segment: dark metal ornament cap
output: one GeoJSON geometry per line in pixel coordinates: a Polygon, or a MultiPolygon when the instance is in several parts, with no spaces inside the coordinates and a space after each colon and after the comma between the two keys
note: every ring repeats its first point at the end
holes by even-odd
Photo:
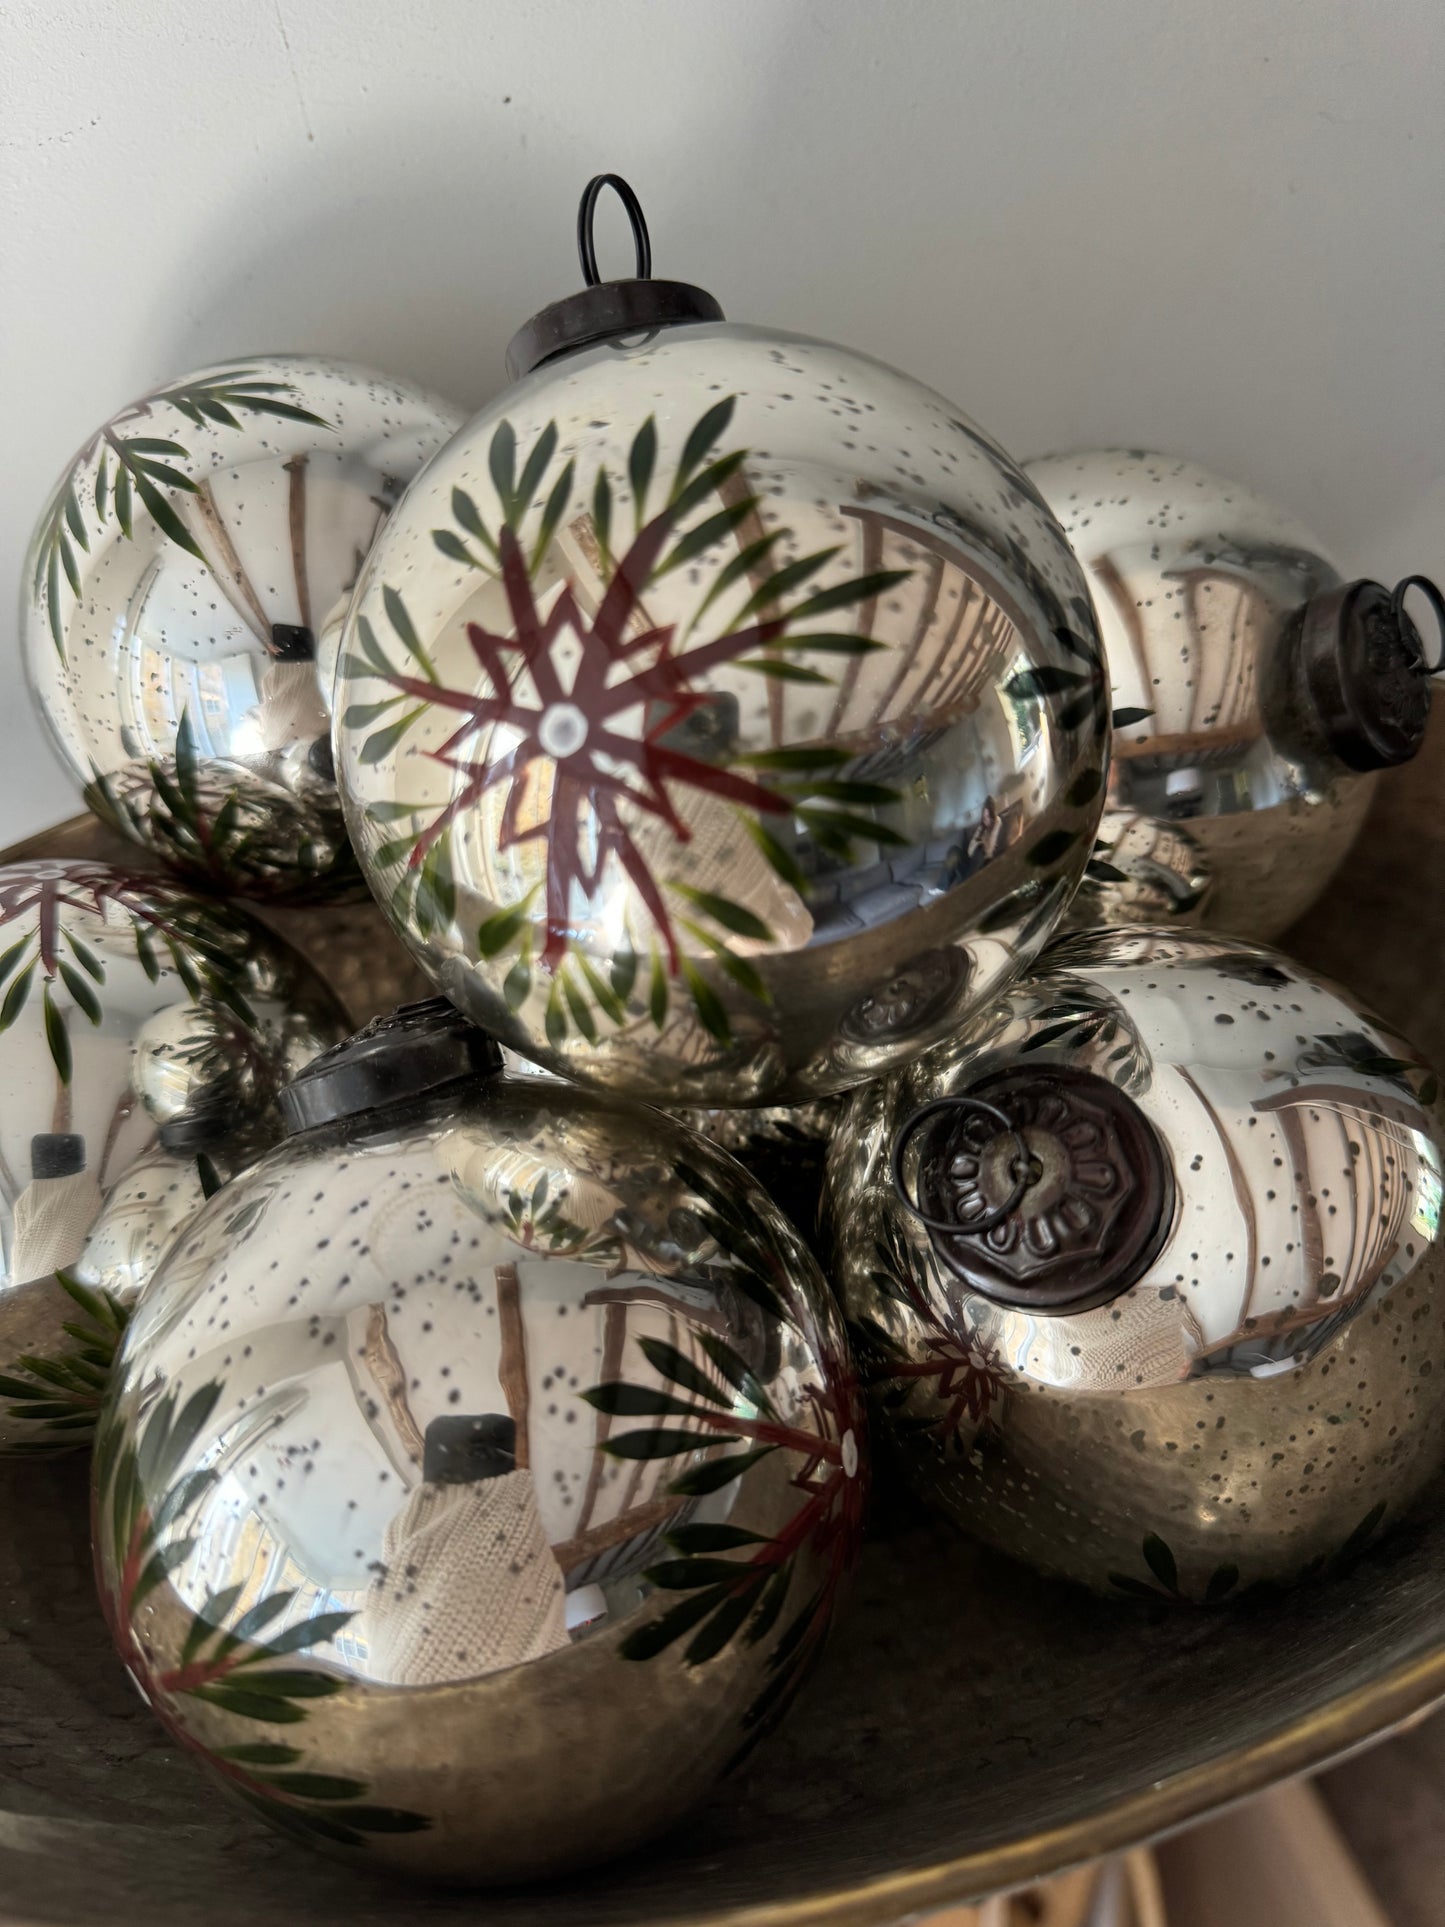
{"type": "Polygon", "coordinates": [[[633,190],[619,175],[607,174],[594,177],[583,192],[578,219],[578,244],[585,289],[549,305],[528,320],[514,336],[506,352],[507,373],[514,381],[549,361],[607,340],[688,323],[721,321],[723,310],[711,293],[687,283],[651,279],[651,245],[640,204],[633,190]],[[636,249],[636,277],[602,282],[597,270],[593,229],[596,203],[602,189],[609,186],[618,194],[628,215],[636,249]]]}
{"type": "Polygon", "coordinates": [[[1427,661],[1420,634],[1405,607],[1410,590],[1418,590],[1429,602],[1445,635],[1445,599],[1429,579],[1416,576],[1404,579],[1393,592],[1375,580],[1360,579],[1316,595],[1299,611],[1294,664],[1299,696],[1314,731],[1348,768],[1365,773],[1411,761],[1422,746],[1429,714],[1433,667],[1427,661]]]}
{"type": "Polygon", "coordinates": [[[401,1006],[317,1058],[280,1092],[277,1100],[289,1136],[342,1119],[372,1113],[445,1087],[492,1077],[501,1070],[501,1053],[495,1041],[465,1018],[446,998],[434,998],[401,1006]]]}
{"type": "Polygon", "coordinates": [[[1112,1083],[1091,1073],[1053,1066],[1008,1068],[958,1095],[925,1106],[906,1122],[895,1141],[894,1182],[904,1205],[925,1224],[936,1255],[969,1288],[998,1305],[1046,1316],[1086,1311],[1117,1298],[1141,1277],[1159,1254],[1173,1222],[1176,1197],[1168,1157],[1156,1131],[1135,1103],[1112,1083]]]}

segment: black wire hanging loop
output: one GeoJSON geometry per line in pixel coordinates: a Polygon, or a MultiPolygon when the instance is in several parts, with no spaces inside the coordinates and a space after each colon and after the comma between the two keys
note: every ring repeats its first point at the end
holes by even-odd
{"type": "Polygon", "coordinates": [[[1391,599],[1391,608],[1397,628],[1407,639],[1413,635],[1420,644],[1418,674],[1434,677],[1445,671],[1445,595],[1432,579],[1419,573],[1402,579],[1395,587],[1391,599]],[[1406,611],[1406,600],[1411,590],[1418,590],[1429,604],[1436,621],[1440,648],[1436,661],[1430,664],[1417,627],[1406,611]]]}
{"type": "Polygon", "coordinates": [[[890,1173],[895,1194],[908,1212],[928,1229],[953,1236],[975,1236],[986,1232],[1010,1217],[1039,1176],[1026,1144],[1015,1126],[1002,1110],[980,1099],[961,1095],[937,1099],[917,1109],[901,1128],[894,1143],[890,1173]],[[1014,1182],[1004,1202],[967,1223],[930,1216],[909,1192],[903,1169],[905,1153],[921,1127],[939,1115],[960,1112],[981,1115],[997,1126],[999,1134],[1011,1137],[1017,1150],[1009,1169],[1014,1182]]]}
{"type": "Polygon", "coordinates": [[[636,254],[635,279],[650,280],[652,264],[650,238],[640,201],[628,182],[616,173],[604,173],[593,177],[586,185],[579,204],[577,230],[578,250],[585,286],[597,287],[601,281],[596,258],[594,227],[597,202],[604,188],[611,187],[621,202],[629,220],[636,254]]]}

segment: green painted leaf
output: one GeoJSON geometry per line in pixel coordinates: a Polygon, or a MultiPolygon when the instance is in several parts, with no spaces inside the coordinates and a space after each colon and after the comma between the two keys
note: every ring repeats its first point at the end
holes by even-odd
{"type": "Polygon", "coordinates": [[[561,1006],[561,982],[554,976],[549,992],[544,1021],[545,1035],[554,1050],[561,1050],[566,1042],[567,1034],[566,1018],[561,1006]]]}
{"type": "Polygon", "coordinates": [[[132,488],[129,472],[123,465],[118,465],[115,477],[114,496],[115,515],[124,536],[132,540],[132,519],[133,515],[132,488]]]}
{"type": "Polygon", "coordinates": [[[699,1341],[710,1360],[733,1388],[766,1417],[776,1417],[775,1409],[765,1386],[737,1351],[716,1333],[700,1333],[699,1341]]]}
{"type": "Polygon", "coordinates": [[[268,1697],[222,1683],[192,1688],[192,1696],[240,1717],[275,1724],[293,1724],[306,1719],[306,1710],[285,1699],[268,1697]]]}
{"type": "Polygon", "coordinates": [[[714,1657],[730,1643],[755,1606],[767,1582],[766,1576],[759,1576],[754,1582],[723,1603],[705,1622],[684,1653],[685,1662],[690,1666],[700,1665],[714,1657]]]}
{"type": "Polygon", "coordinates": [[[293,1798],[330,1802],[353,1801],[368,1790],[368,1782],[343,1777],[312,1772],[281,1772],[267,1775],[267,1785],[293,1798]]]}
{"type": "Polygon", "coordinates": [[[610,970],[611,986],[620,1003],[625,1006],[631,996],[637,977],[638,959],[635,951],[628,942],[627,947],[616,952],[613,957],[610,970]]]}
{"type": "Polygon", "coordinates": [[[531,987],[531,972],[528,951],[524,950],[507,974],[503,984],[503,996],[509,1010],[516,1012],[527,998],[531,987]]]}
{"type": "Polygon", "coordinates": [[[682,1524],[665,1535],[666,1543],[685,1556],[734,1550],[751,1545],[768,1543],[763,1535],[725,1523],[699,1523],[682,1524]]]}
{"type": "MultiPolygon", "coordinates": [[[[65,934],[70,949],[77,962],[96,983],[105,982],[105,967],[97,953],[68,930],[65,934]]],[[[3,959],[0,959],[0,982],[4,977],[3,959]]]]}
{"type": "Polygon", "coordinates": [[[673,884],[674,891],[734,934],[762,942],[773,942],[773,932],[765,922],[745,906],[718,893],[704,890],[685,884],[673,884]]]}
{"type": "Polygon", "coordinates": [[[391,626],[408,652],[417,662],[428,679],[433,682],[437,681],[436,673],[417,635],[401,594],[389,584],[383,587],[383,603],[391,626]]]}
{"type": "Polygon", "coordinates": [[[734,1584],[749,1571],[746,1562],[700,1556],[667,1560],[645,1569],[643,1576],[652,1584],[664,1590],[695,1590],[704,1586],[734,1584]]]}
{"type": "Polygon", "coordinates": [[[99,1025],[102,1019],[101,1006],[89,981],[69,963],[61,961],[58,967],[60,976],[75,1003],[87,1017],[92,1025],[99,1025]]]}
{"type": "Polygon", "coordinates": [[[393,674],[390,662],[380,646],[369,618],[364,615],[358,615],[356,623],[357,639],[363,654],[376,673],[388,678],[393,674]]]}
{"type": "Polygon", "coordinates": [[[428,1830],[433,1823],[426,1816],[409,1810],[373,1805],[356,1805],[339,1809],[351,1825],[365,1833],[401,1834],[428,1830]]]}
{"type": "Polygon", "coordinates": [[[748,579],[765,564],[771,551],[786,535],[786,530],[778,528],[747,545],[728,561],[715,577],[695,612],[689,627],[696,627],[713,603],[741,580],[748,579]]]}
{"type": "MultiPolygon", "coordinates": [[[[775,611],[785,598],[805,583],[841,551],[841,545],[833,545],[796,559],[782,567],[760,584],[738,612],[735,622],[738,626],[749,617],[763,611],[775,611]]],[[[795,619],[800,612],[794,611],[788,613],[790,620],[795,619]]]]}
{"type": "Polygon", "coordinates": [[[610,554],[610,544],[612,509],[612,497],[610,481],[605,467],[599,467],[594,483],[592,510],[594,532],[603,558],[607,559],[610,554]]]}
{"type": "Polygon", "coordinates": [[[169,539],[204,563],[206,559],[203,551],[165,495],[143,471],[132,471],[132,477],[136,493],[157,525],[169,539]]]}
{"type": "Polygon", "coordinates": [[[161,486],[193,493],[199,493],[199,485],[181,471],[153,459],[141,458],[133,462],[133,471],[138,479],[143,474],[151,481],[161,486]]]}
{"type": "Polygon", "coordinates": [[[746,1452],[729,1454],[689,1470],[670,1481],[668,1489],[672,1495],[687,1497],[705,1496],[727,1486],[776,1448],[770,1445],[762,1445],[746,1452]]]}
{"type": "Polygon", "coordinates": [[[74,594],[79,597],[81,591],[81,581],[78,566],[69,540],[65,533],[61,532],[57,539],[60,556],[66,577],[74,594]]]}
{"type": "Polygon", "coordinates": [[[419,705],[407,711],[392,723],[368,736],[363,743],[358,756],[359,762],[366,765],[374,765],[383,761],[392,753],[410,728],[425,712],[425,705],[419,705]]]}
{"type": "Polygon", "coordinates": [[[659,1338],[643,1336],[638,1339],[639,1348],[658,1374],[670,1382],[684,1386],[694,1394],[728,1409],[732,1402],[692,1360],[674,1346],[659,1338]]]}
{"type": "Polygon", "coordinates": [[[432,537],[435,548],[444,556],[463,565],[476,569],[482,567],[464,541],[451,530],[443,529],[432,529],[432,537]]]}
{"type": "Polygon", "coordinates": [[[673,1416],[706,1419],[706,1412],[657,1388],[616,1381],[598,1385],[580,1393],[581,1398],[598,1412],[617,1417],[656,1417],[673,1416]]]}
{"type": "Polygon", "coordinates": [[[655,419],[650,415],[636,433],[629,453],[628,464],[629,482],[633,498],[635,523],[640,527],[645,514],[646,500],[654,470],[657,450],[657,435],[655,419]]]}
{"type": "Polygon", "coordinates": [[[810,597],[789,612],[790,621],[801,622],[820,614],[847,607],[878,597],[909,578],[912,571],[907,569],[877,571],[831,586],[810,597]]]}
{"type": "Polygon", "coordinates": [[[70,532],[83,550],[88,552],[89,540],[73,480],[66,487],[63,502],[63,515],[70,532]]]}
{"type": "Polygon", "coordinates": [[[43,989],[43,1016],[47,1044],[58,1076],[62,1084],[69,1084],[72,1073],[72,1056],[68,1030],[63,1016],[52,1000],[50,985],[47,981],[43,989]]]}
{"type": "Polygon", "coordinates": [[[1126,728],[1154,716],[1153,709],[1123,706],[1112,710],[1112,726],[1116,729],[1126,728]]]}
{"type": "Polygon", "coordinates": [[[686,981],[699,1022],[713,1039],[725,1047],[732,1043],[732,1035],[726,1009],[717,993],[691,961],[685,958],[681,962],[681,970],[686,981]]]}
{"type": "Polygon", "coordinates": [[[564,973],[560,979],[569,1011],[578,1031],[591,1043],[595,1044],[598,1036],[595,1020],[584,996],[569,976],[564,973]]]}
{"type": "Polygon", "coordinates": [[[675,522],[681,522],[708,497],[716,493],[739,472],[747,457],[747,451],[738,450],[717,460],[704,469],[676,494],[670,506],[670,519],[675,522]]]}
{"type": "Polygon", "coordinates": [[[313,1649],[334,1639],[356,1616],[354,1612],[342,1610],[323,1614],[317,1614],[284,1629],[266,1642],[265,1652],[256,1657],[267,1659],[313,1649]]]}
{"type": "Polygon", "coordinates": [[[494,538],[480,514],[472,497],[460,487],[454,487],[451,496],[451,505],[454,518],[463,529],[481,544],[494,560],[498,560],[498,549],[494,538]]]}
{"type": "Polygon", "coordinates": [[[505,519],[511,519],[515,487],[516,433],[509,420],[504,419],[499,424],[493,434],[489,449],[489,473],[503,509],[505,519]]]}
{"type": "Polygon", "coordinates": [[[654,578],[660,578],[687,564],[727,537],[759,505],[756,497],[747,497],[718,511],[692,527],[678,541],[654,572],[654,578]]]}
{"type": "Polygon", "coordinates": [[[685,441],[677,470],[673,493],[674,500],[700,463],[704,461],[715,443],[721,438],[732,418],[736,397],[729,396],[710,407],[696,422],[685,441]]]}
{"type": "Polygon", "coordinates": [[[728,1434],[711,1435],[696,1431],[658,1428],[621,1434],[608,1439],[602,1448],[609,1456],[629,1460],[648,1460],[671,1457],[717,1445],[726,1445],[735,1442],[728,1434]]]}
{"type": "Polygon", "coordinates": [[[558,432],[555,422],[549,422],[539,437],[524,466],[516,488],[515,509],[518,520],[524,516],[539,488],[543,477],[555,453],[558,442],[558,432]]]}
{"type": "Polygon", "coordinates": [[[532,898],[535,894],[535,888],[516,904],[499,909],[481,923],[477,931],[476,944],[479,957],[489,959],[506,950],[530,922],[532,898]]]}
{"type": "MultiPolygon", "coordinates": [[[[649,999],[649,1015],[656,1029],[661,1033],[667,1020],[669,1005],[669,992],[666,972],[661,956],[654,945],[651,954],[651,965],[649,999]]],[[[0,1011],[0,1028],[4,1027],[3,1011],[0,1011]]]]}
{"type": "Polygon", "coordinates": [[[33,941],[33,933],[27,933],[7,949],[0,957],[0,983],[7,981],[17,966],[21,957],[33,941]]]}
{"type": "Polygon", "coordinates": [[[1151,1532],[1145,1536],[1142,1542],[1143,1557],[1151,1572],[1170,1593],[1177,1593],[1179,1589],[1176,1563],[1170,1547],[1159,1535],[1151,1532]]]}
{"type": "Polygon", "coordinates": [[[579,952],[574,954],[577,962],[597,1004],[615,1025],[621,1026],[626,1021],[626,1011],[610,985],[586,956],[579,952]]]}
{"type": "Polygon", "coordinates": [[[576,464],[569,461],[555,482],[546,502],[531,552],[530,567],[534,573],[546,555],[571,498],[576,464]]]}
{"type": "Polygon", "coordinates": [[[1204,1595],[1204,1604],[1213,1605],[1220,1603],[1234,1591],[1239,1579],[1239,1568],[1231,1564],[1224,1564],[1215,1569],[1207,1583],[1204,1595]]]}
{"type": "Polygon", "coordinates": [[[1058,713],[1058,725],[1062,730],[1071,731],[1078,729],[1096,715],[1098,708],[1093,692],[1087,692],[1068,702],[1058,713]]]}
{"type": "Polygon", "coordinates": [[[801,745],[744,754],[736,760],[741,764],[756,770],[804,773],[826,769],[834,769],[850,760],[848,751],[822,745],[801,745]]]}
{"type": "Polygon", "coordinates": [[[353,729],[364,728],[405,700],[400,694],[377,701],[363,704],[350,703],[343,713],[342,720],[344,726],[353,729]]]}
{"type": "Polygon", "coordinates": [[[1111,1572],[1107,1574],[1107,1582],[1116,1589],[1133,1597],[1157,1600],[1160,1596],[1158,1589],[1132,1576],[1111,1572]]]}
{"type": "Polygon", "coordinates": [[[749,960],[730,951],[726,942],[689,919],[680,919],[680,927],[700,943],[713,955],[719,968],[746,992],[761,1002],[768,1003],[772,1002],[772,994],[760,972],[749,960]]]}
{"type": "Polygon", "coordinates": [[[740,815],[739,819],[750,837],[760,849],[778,876],[801,895],[806,893],[807,880],[796,859],[761,821],[748,815],[740,815]]]}
{"type": "Polygon", "coordinates": [[[841,844],[845,850],[850,839],[869,841],[881,846],[905,847],[908,839],[890,826],[837,809],[822,809],[808,805],[799,805],[795,814],[809,829],[818,841],[825,841],[836,849],[841,844]]]}
{"type": "Polygon", "coordinates": [[[848,803],[859,807],[892,806],[903,800],[901,792],[887,785],[852,780],[825,780],[810,784],[807,795],[848,803]]]}
{"type": "Polygon", "coordinates": [[[792,1576],[791,1560],[779,1568],[770,1581],[759,1604],[758,1611],[749,1624],[745,1642],[752,1647],[768,1636],[781,1613],[786,1601],[792,1576]]]}
{"type": "Polygon", "coordinates": [[[620,1657],[630,1661],[644,1661],[653,1658],[706,1618],[726,1596],[726,1588],[719,1588],[687,1598],[674,1606],[655,1620],[631,1633],[619,1646],[620,1657]]]}
{"type": "Polygon", "coordinates": [[[106,518],[106,513],[109,501],[109,450],[102,450],[94,484],[94,499],[97,518],[103,523],[106,518]]]}

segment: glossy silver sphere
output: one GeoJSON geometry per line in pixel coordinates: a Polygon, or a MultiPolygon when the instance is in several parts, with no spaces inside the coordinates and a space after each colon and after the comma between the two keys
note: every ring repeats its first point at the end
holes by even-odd
{"type": "Polygon", "coordinates": [[[739,1168],[661,1114],[490,1067],[489,1046],[447,1006],[414,1006],[321,1061],[287,1100],[300,1131],[216,1197],[172,1253],[129,1330],[95,1460],[101,1589],[122,1656],[157,1713],[261,1817],[320,1848],[429,1878],[488,1883],[558,1872],[624,1851],[674,1821],[786,1708],[822,1639],[860,1534],[865,1480],[860,1409],[835,1307],[798,1237],[739,1168]]]}
{"type": "Polygon", "coordinates": [[[1034,973],[949,1044],[854,1097],[831,1162],[827,1197],[836,1275],[883,1421],[931,1498],[974,1533],[1048,1571],[1121,1592],[1157,1591],[1212,1603],[1335,1565],[1408,1508],[1445,1458],[1445,1261],[1440,1222],[1444,1120],[1436,1077],[1393,1032],[1278,953],[1201,933],[1092,932],[1055,943],[1034,973]]]}
{"type": "Polygon", "coordinates": [[[372,888],[438,988],[515,1049],[567,1075],[676,1106],[776,1105],[847,1088],[939,1038],[1046,940],[1092,849],[1108,735],[1107,685],[1081,575],[1053,520],[1012,461],[937,394],[868,358],[824,343],[716,321],[609,340],[547,363],[482,412],[420,479],[371,552],[348,615],[337,690],[336,767],[354,843],[372,888]]]}
{"type": "Polygon", "coordinates": [[[1071,923],[1201,924],[1253,938],[1272,938],[1293,923],[1327,886],[1364,821],[1376,781],[1298,723],[1288,686],[1305,605],[1342,587],[1338,571],[1315,537],[1286,510],[1193,462],[1137,450],[1100,450],[1050,457],[1027,464],[1027,472],[1061,523],[1088,578],[1109,665],[1116,719],[1107,801],[1095,863],[1072,908],[1071,923]]]}
{"type": "Polygon", "coordinates": [[[170,1239],[215,1187],[279,1135],[276,1092],[318,1051],[345,1035],[346,1020],[330,993],[300,956],[243,912],[197,899],[156,879],[90,862],[17,863],[0,869],[0,1290],[0,1451],[87,1443],[117,1336],[170,1239]]]}
{"type": "Polygon", "coordinates": [[[27,676],[62,758],[105,821],[185,873],[241,895],[302,899],[358,886],[330,768],[329,680],[318,672],[316,636],[351,587],[374,534],[413,475],[461,422],[445,404],[418,389],[353,365],[304,356],[260,356],[172,381],[127,407],[95,433],[66,468],[35,531],[24,578],[23,643],[27,676]]]}

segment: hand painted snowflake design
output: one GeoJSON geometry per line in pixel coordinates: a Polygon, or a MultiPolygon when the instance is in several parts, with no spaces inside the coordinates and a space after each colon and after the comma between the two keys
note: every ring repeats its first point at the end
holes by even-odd
{"type": "MultiPolygon", "coordinates": [[[[635,831],[642,820],[662,824],[681,848],[694,834],[678,802],[685,793],[722,800],[786,884],[805,891],[793,830],[825,854],[848,860],[855,839],[896,846],[905,839],[868,812],[901,800],[891,787],[847,779],[848,751],[820,744],[729,756],[726,742],[714,743],[718,698],[699,683],[727,665],[785,683],[829,684],[833,678],[795,655],[858,657],[886,646],[866,634],[802,628],[837,611],[871,603],[910,572],[879,570],[798,595],[841,551],[832,546],[775,566],[772,553],[789,535],[782,527],[744,541],[761,507],[741,476],[747,450],[713,454],[735,409],[732,396],[711,407],[689,432],[665,501],[649,513],[658,441],[652,417],[635,435],[627,465],[635,532],[625,548],[615,549],[613,481],[599,465],[580,535],[604,583],[600,604],[589,614],[570,580],[538,601],[537,574],[574,499],[575,462],[563,466],[534,517],[559,441],[555,423],[539,436],[518,477],[515,430],[504,420],[490,443],[490,471],[504,514],[494,533],[463,489],[452,492],[453,527],[432,532],[439,552],[500,582],[511,625],[503,632],[469,621],[465,631],[478,675],[463,688],[444,684],[396,589],[381,590],[388,622],[411,662],[393,664],[363,614],[344,671],[382,683],[392,695],[346,708],[343,728],[367,731],[358,759],[375,765],[390,756],[421,718],[439,709],[457,719],[451,734],[424,753],[454,773],[452,796],[438,811],[397,802],[369,806],[374,823],[408,822],[380,844],[376,861],[402,870],[394,907],[426,937],[455,914],[450,841],[454,826],[492,790],[505,789],[498,848],[545,844],[540,965],[551,977],[546,1030],[555,1047],[573,1026],[595,1042],[598,1012],[620,1025],[639,975],[636,949],[622,949],[605,974],[575,945],[575,897],[595,893],[609,865],[626,875],[648,917],[651,970],[647,1008],[659,1031],[667,1018],[671,981],[681,978],[703,1027],[722,1042],[731,1040],[725,1006],[693,958],[705,954],[747,994],[768,1001],[761,974],[727,940],[773,941],[773,931],[751,908],[659,873],[635,831]],[[741,545],[711,580],[687,623],[654,624],[645,612],[648,589],[729,539],[741,545]],[[733,594],[741,598],[717,636],[694,641],[711,612],[733,594]]],[[[539,916],[531,895],[484,920],[475,940],[480,959],[518,953],[503,992],[514,1010],[531,991],[533,927],[539,916]]]]}

